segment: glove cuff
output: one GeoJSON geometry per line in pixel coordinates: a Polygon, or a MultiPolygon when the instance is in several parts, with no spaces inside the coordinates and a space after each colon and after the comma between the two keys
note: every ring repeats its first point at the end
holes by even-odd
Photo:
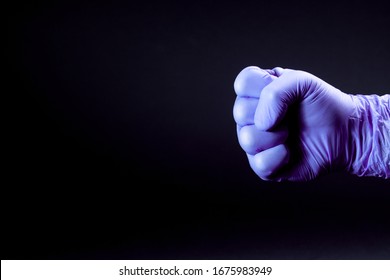
{"type": "Polygon", "coordinates": [[[349,146],[347,158],[349,158],[348,171],[358,176],[372,176],[386,178],[390,178],[390,94],[381,96],[375,95],[351,95],[355,106],[354,112],[349,119],[350,134],[349,141],[349,146]]]}

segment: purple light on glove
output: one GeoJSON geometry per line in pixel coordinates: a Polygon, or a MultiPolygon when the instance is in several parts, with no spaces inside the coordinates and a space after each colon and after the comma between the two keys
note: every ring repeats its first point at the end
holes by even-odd
{"type": "Polygon", "coordinates": [[[307,181],[332,170],[343,170],[361,176],[374,176],[386,178],[390,178],[390,126],[389,95],[380,96],[374,95],[367,96],[346,94],[318,78],[306,72],[288,69],[276,68],[269,70],[264,70],[254,66],[250,66],[242,70],[238,75],[234,83],[234,88],[237,96],[233,109],[234,120],[237,124],[238,139],[241,146],[246,153],[251,167],[259,177],[265,180],[274,180],[307,181]]]}

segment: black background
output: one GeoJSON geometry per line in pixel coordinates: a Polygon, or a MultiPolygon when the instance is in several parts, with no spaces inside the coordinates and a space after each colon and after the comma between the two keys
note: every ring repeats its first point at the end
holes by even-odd
{"type": "Polygon", "coordinates": [[[274,183],[261,181],[251,170],[237,141],[232,111],[234,100],[233,82],[240,69],[250,65],[271,68],[278,66],[309,71],[347,93],[381,94],[389,93],[389,14],[385,7],[370,2],[365,6],[340,2],[336,5],[320,2],[300,2],[258,1],[237,3],[210,1],[144,2],[50,1],[16,2],[7,12],[6,69],[4,97],[5,178],[2,189],[2,258],[31,259],[388,259],[390,255],[390,194],[389,181],[372,178],[360,178],[340,173],[328,175],[308,183],[274,183]]]}

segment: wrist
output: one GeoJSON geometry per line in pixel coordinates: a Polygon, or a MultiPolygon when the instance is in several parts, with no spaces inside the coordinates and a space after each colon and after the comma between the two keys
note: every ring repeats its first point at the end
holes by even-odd
{"type": "Polygon", "coordinates": [[[374,95],[351,95],[352,100],[355,107],[352,114],[349,116],[348,125],[349,136],[347,154],[347,171],[352,174],[359,176],[373,176],[386,178],[390,178],[390,126],[389,95],[382,96],[374,95]]]}

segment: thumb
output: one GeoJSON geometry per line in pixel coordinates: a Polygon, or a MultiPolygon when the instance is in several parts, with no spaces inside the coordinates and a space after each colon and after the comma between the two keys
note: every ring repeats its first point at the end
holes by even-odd
{"type": "Polygon", "coordinates": [[[288,107],[296,101],[300,99],[300,87],[298,78],[294,71],[285,69],[285,71],[280,70],[281,74],[279,77],[263,88],[261,92],[259,101],[256,110],[254,118],[254,122],[257,128],[261,130],[270,130],[279,124],[286,114],[288,107]]]}

